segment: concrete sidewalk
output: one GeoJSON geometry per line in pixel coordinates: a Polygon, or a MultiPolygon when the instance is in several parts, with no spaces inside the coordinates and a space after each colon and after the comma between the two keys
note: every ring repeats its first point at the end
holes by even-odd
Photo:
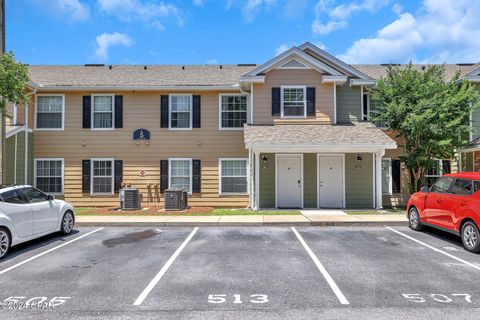
{"type": "Polygon", "coordinates": [[[224,216],[121,216],[117,215],[107,216],[76,216],[76,226],[115,226],[120,227],[133,226],[196,226],[296,226],[300,225],[307,226],[344,226],[361,225],[382,226],[387,225],[392,226],[407,225],[407,218],[403,215],[310,215],[262,215],[224,216]]]}

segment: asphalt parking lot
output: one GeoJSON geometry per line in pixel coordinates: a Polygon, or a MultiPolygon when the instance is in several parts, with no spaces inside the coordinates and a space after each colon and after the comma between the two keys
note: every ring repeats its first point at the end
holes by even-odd
{"type": "Polygon", "coordinates": [[[75,233],[66,237],[55,235],[18,246],[0,264],[0,319],[75,319],[79,318],[116,319],[206,319],[218,318],[239,319],[309,318],[332,319],[427,319],[440,317],[444,319],[478,319],[480,308],[480,256],[466,252],[457,238],[435,230],[418,233],[404,227],[249,227],[94,228],[77,228],[75,233]]]}

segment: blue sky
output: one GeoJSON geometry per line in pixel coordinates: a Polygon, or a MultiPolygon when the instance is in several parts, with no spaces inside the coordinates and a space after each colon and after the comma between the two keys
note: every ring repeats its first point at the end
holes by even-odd
{"type": "Polygon", "coordinates": [[[411,60],[418,63],[465,62],[480,62],[480,0],[425,0],[421,1],[369,0],[344,1],[336,0],[183,0],[6,0],[7,50],[15,52],[18,60],[32,64],[73,64],[96,63],[125,64],[192,64],[263,63],[282,51],[306,41],[310,41],[349,63],[402,63],[411,60]]]}

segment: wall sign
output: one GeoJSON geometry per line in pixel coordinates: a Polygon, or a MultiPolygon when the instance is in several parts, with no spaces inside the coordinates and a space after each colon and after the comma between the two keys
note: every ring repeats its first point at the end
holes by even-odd
{"type": "Polygon", "coordinates": [[[150,140],[150,131],[149,131],[146,129],[141,128],[136,130],[133,133],[133,139],[136,140],[150,140]]]}

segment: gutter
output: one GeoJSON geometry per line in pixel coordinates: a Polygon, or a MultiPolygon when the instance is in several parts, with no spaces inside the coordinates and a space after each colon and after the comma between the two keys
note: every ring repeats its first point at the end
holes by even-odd
{"type": "Polygon", "coordinates": [[[240,86],[238,84],[231,86],[163,86],[67,86],[69,85],[61,86],[44,86],[37,83],[31,82],[31,86],[36,90],[45,91],[167,91],[171,90],[182,91],[225,91],[240,90],[240,86]]]}

